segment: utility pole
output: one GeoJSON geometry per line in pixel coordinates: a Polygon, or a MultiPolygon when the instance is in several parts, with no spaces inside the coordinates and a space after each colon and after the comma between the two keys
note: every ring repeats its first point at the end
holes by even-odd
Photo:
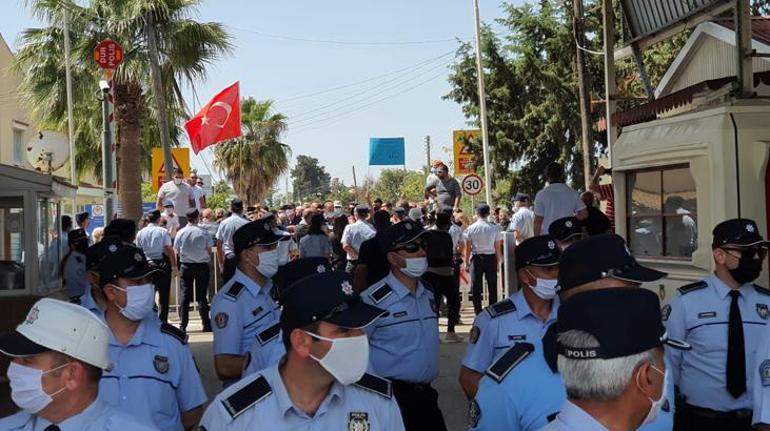
{"type": "Polygon", "coordinates": [[[491,170],[489,150],[489,143],[487,117],[486,108],[484,75],[482,66],[481,49],[480,18],[478,0],[474,0],[475,24],[476,46],[476,55],[480,116],[484,169],[485,191],[486,202],[490,205],[492,205],[491,191],[492,187],[491,180],[491,170]]]}
{"type": "MultiPolygon", "coordinates": [[[[71,61],[71,44],[69,30],[69,11],[65,5],[63,12],[64,51],[65,59],[65,74],[66,96],[68,124],[68,135],[70,159],[70,180],[73,185],[77,186],[79,182],[76,172],[76,148],[74,136],[74,122],[72,88],[71,61]]],[[[73,211],[77,210],[73,202],[73,211]]]]}
{"type": "Polygon", "coordinates": [[[591,183],[592,173],[593,139],[592,133],[590,95],[590,76],[587,71],[585,60],[585,53],[583,49],[585,46],[585,41],[583,24],[584,16],[583,5],[582,0],[573,0],[573,30],[576,47],[576,65],[578,81],[580,111],[582,135],[581,136],[582,144],[584,179],[587,191],[591,183]]]}
{"type": "Polygon", "coordinates": [[[146,16],[146,31],[147,35],[151,69],[155,99],[157,107],[160,132],[160,139],[164,157],[165,180],[170,181],[173,174],[173,167],[169,128],[166,107],[166,101],[162,83],[161,73],[159,64],[157,40],[154,19],[151,12],[148,12],[146,16]]]}
{"type": "Polygon", "coordinates": [[[430,144],[431,139],[429,135],[425,137],[425,148],[427,160],[426,167],[426,175],[430,174],[431,162],[431,142],[430,144]]]}
{"type": "Polygon", "coordinates": [[[355,192],[356,200],[358,200],[358,194],[359,196],[358,189],[356,175],[355,166],[352,166],[352,170],[354,187],[355,192]]]}
{"type": "Polygon", "coordinates": [[[106,226],[112,220],[115,213],[115,207],[114,202],[115,198],[114,179],[114,160],[112,156],[112,135],[110,117],[110,81],[102,80],[100,86],[102,93],[103,134],[102,139],[102,163],[103,179],[104,201],[104,218],[106,226]]]}
{"type": "Polygon", "coordinates": [[[603,0],[602,5],[603,30],[604,48],[605,76],[605,93],[606,107],[605,112],[608,154],[610,162],[612,164],[612,147],[618,136],[617,131],[617,127],[613,122],[613,115],[615,114],[617,106],[616,95],[617,88],[615,72],[614,54],[615,44],[615,19],[612,0],[603,0]]]}

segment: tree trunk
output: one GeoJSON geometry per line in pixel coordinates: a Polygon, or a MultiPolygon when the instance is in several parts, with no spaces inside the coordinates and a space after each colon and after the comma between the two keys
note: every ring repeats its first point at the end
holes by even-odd
{"type": "Polygon", "coordinates": [[[573,28],[574,38],[576,42],[576,61],[577,77],[579,93],[579,100],[582,134],[581,138],[583,158],[583,173],[586,191],[590,185],[592,174],[593,133],[591,121],[590,89],[591,87],[590,78],[585,61],[585,54],[581,48],[585,46],[585,41],[583,24],[584,16],[582,0],[573,0],[573,28]]]}
{"type": "Polygon", "coordinates": [[[141,147],[140,143],[142,108],[144,100],[141,87],[138,83],[128,82],[120,82],[115,84],[115,123],[118,129],[117,142],[118,195],[122,209],[122,217],[136,221],[140,220],[142,216],[142,198],[141,187],[142,183],[141,166],[141,147]]]}

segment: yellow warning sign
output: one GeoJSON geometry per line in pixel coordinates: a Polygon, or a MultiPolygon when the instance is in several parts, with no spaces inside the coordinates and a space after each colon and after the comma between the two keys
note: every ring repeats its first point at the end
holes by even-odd
{"type": "Polygon", "coordinates": [[[475,169],[474,168],[476,156],[470,148],[469,143],[480,136],[480,130],[476,129],[472,130],[453,130],[454,168],[454,176],[475,173],[475,169]]]}
{"type": "MultiPolygon", "coordinates": [[[[152,181],[153,189],[156,193],[160,187],[165,181],[165,170],[163,152],[162,148],[153,148],[152,153],[152,181]]],[[[190,174],[190,163],[189,148],[172,148],[172,154],[173,166],[176,168],[181,168],[186,178],[190,174]]]]}

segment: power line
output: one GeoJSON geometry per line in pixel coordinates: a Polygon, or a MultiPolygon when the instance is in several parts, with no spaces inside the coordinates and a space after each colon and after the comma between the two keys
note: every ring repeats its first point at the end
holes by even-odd
{"type": "Polygon", "coordinates": [[[235,30],[257,35],[262,37],[300,42],[337,45],[360,46],[394,46],[417,45],[423,45],[455,42],[460,38],[409,41],[351,41],[324,39],[316,39],[275,34],[263,32],[255,30],[229,26],[235,30]]]}

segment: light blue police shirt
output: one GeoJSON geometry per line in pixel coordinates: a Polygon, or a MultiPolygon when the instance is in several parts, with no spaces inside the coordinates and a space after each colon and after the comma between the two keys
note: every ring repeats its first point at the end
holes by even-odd
{"type": "Polygon", "coordinates": [[[419,281],[414,295],[392,273],[371,286],[361,293],[362,301],[388,311],[389,315],[381,318],[364,329],[369,339],[370,351],[370,370],[375,374],[389,378],[414,383],[431,383],[438,375],[439,349],[439,332],[436,306],[433,293],[419,281]]]}
{"type": "Polygon", "coordinates": [[[750,377],[753,383],[751,387],[753,392],[753,418],[752,425],[763,424],[770,424],[770,326],[766,326],[763,330],[756,352],[756,360],[757,368],[751,370],[747,369],[747,373],[750,377]]]}
{"type": "MultiPolygon", "coordinates": [[[[477,394],[471,405],[471,430],[500,431],[536,431],[547,425],[559,412],[566,400],[566,391],[560,374],[554,373],[548,365],[542,353],[542,341],[531,343],[535,349],[504,374],[499,382],[488,374],[480,380],[477,394]]],[[[673,427],[674,397],[674,382],[670,379],[666,392],[667,402],[655,422],[639,428],[640,431],[671,431],[673,427]]]]}
{"type": "Polygon", "coordinates": [[[229,387],[219,394],[207,409],[201,421],[201,431],[249,431],[262,428],[274,431],[357,430],[378,431],[403,431],[404,427],[398,405],[393,397],[389,381],[371,375],[354,385],[344,386],[337,382],[333,383],[328,393],[315,414],[311,416],[295,406],[290,398],[276,364],[258,374],[252,374],[229,387]]]}
{"type": "Polygon", "coordinates": [[[127,345],[123,345],[110,334],[109,353],[114,369],[104,372],[100,384],[100,395],[107,403],[124,412],[142,418],[149,418],[161,431],[182,431],[181,413],[189,411],[203,405],[207,399],[199,372],[181,331],[167,324],[162,326],[157,320],[149,316],[140,322],[138,329],[127,345]]]}
{"type": "Polygon", "coordinates": [[[286,352],[282,337],[282,332],[279,327],[277,336],[272,335],[275,329],[269,329],[266,334],[257,334],[257,343],[253,343],[249,351],[249,362],[244,371],[243,376],[249,375],[255,373],[272,366],[279,362],[286,352]]]}
{"type": "Polygon", "coordinates": [[[172,240],[167,230],[154,223],[153,222],[138,232],[135,241],[136,245],[142,249],[147,259],[154,260],[159,260],[163,258],[164,248],[172,245],[172,240]]]}
{"type": "Polygon", "coordinates": [[[663,318],[669,337],[685,341],[692,346],[692,350],[684,351],[667,349],[666,354],[671,366],[673,381],[688,404],[719,411],[728,411],[740,409],[752,409],[752,386],[755,380],[751,375],[757,371],[755,357],[769,314],[770,292],[749,283],[742,285],[738,302],[743,322],[747,381],[747,392],[736,399],[726,390],[726,369],[729,313],[731,301],[730,288],[712,273],[702,281],[682,287],[669,304],[663,307],[663,318]]]}
{"type": "Polygon", "coordinates": [[[101,316],[103,312],[96,302],[93,297],[92,290],[92,286],[89,284],[84,293],[79,299],[80,300],[79,305],[87,309],[92,312],[98,316],[101,316]]]}
{"type": "Polygon", "coordinates": [[[241,215],[233,213],[220,223],[216,235],[216,240],[222,241],[222,247],[225,257],[234,256],[234,249],[232,241],[232,238],[235,231],[242,226],[248,223],[249,221],[241,215]]]}
{"type": "Polygon", "coordinates": [[[561,411],[554,420],[541,430],[543,431],[607,431],[607,428],[597,421],[585,411],[569,401],[565,401],[564,405],[561,411]]]}
{"type": "Polygon", "coordinates": [[[469,343],[462,365],[479,373],[483,373],[503,352],[516,342],[530,342],[542,339],[550,325],[556,321],[559,303],[558,297],[553,299],[551,312],[545,322],[532,311],[521,289],[506,299],[486,308],[483,314],[489,315],[489,322],[484,329],[476,329],[469,343]]]}
{"type": "Polygon", "coordinates": [[[65,262],[62,276],[67,293],[70,298],[73,298],[82,296],[86,290],[90,289],[90,284],[87,279],[86,274],[86,258],[84,254],[76,251],[72,251],[65,262]]]}
{"type": "MultiPolygon", "coordinates": [[[[265,286],[260,286],[237,268],[234,275],[215,296],[212,302],[211,311],[213,326],[214,344],[213,351],[214,355],[230,355],[241,356],[247,354],[255,343],[261,347],[280,340],[280,309],[270,296],[272,281],[268,280],[265,286]]],[[[258,347],[259,354],[252,354],[252,360],[262,364],[273,363],[272,355],[276,355],[272,345],[263,352],[258,347]]]]}
{"type": "Polygon", "coordinates": [[[209,263],[210,259],[210,250],[213,245],[213,241],[208,233],[201,227],[197,224],[188,223],[186,226],[177,232],[174,243],[174,248],[179,254],[179,261],[182,263],[209,263]]]}
{"type": "MultiPolygon", "coordinates": [[[[77,415],[69,418],[57,424],[61,431],[159,431],[154,425],[147,424],[128,414],[119,411],[97,398],[91,405],[77,415]]],[[[22,411],[13,415],[0,419],[0,430],[7,431],[43,431],[53,423],[43,418],[22,411]]]]}

